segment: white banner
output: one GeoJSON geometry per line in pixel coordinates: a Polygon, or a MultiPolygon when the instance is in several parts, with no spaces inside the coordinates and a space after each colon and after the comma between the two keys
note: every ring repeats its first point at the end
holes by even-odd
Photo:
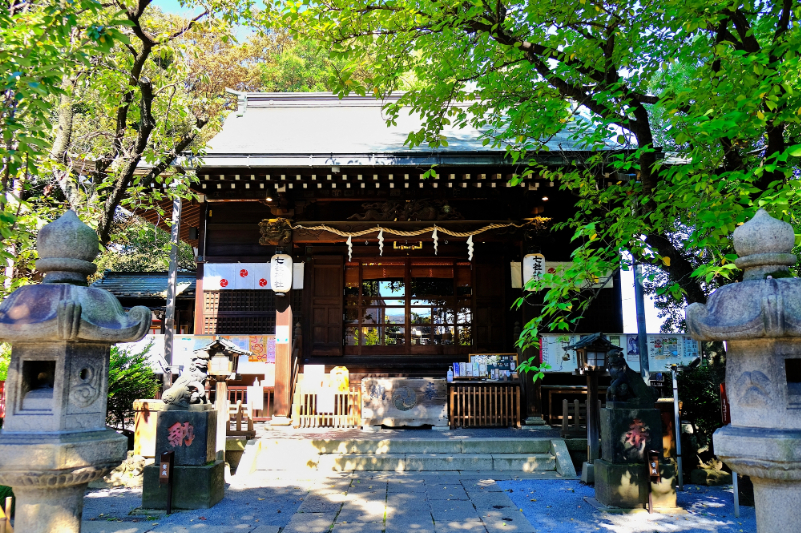
{"type": "Polygon", "coordinates": [[[203,288],[204,291],[208,291],[228,289],[233,289],[234,279],[234,264],[220,263],[207,263],[204,265],[203,288]]]}

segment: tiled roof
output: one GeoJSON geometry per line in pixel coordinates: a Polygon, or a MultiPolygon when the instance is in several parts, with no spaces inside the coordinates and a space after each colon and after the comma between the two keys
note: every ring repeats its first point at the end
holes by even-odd
{"type": "MultiPolygon", "coordinates": [[[[411,149],[403,144],[409,133],[420,130],[423,121],[417,114],[401,113],[395,126],[387,127],[382,106],[385,102],[369,97],[352,96],[341,99],[331,93],[239,93],[239,110],[228,116],[221,131],[209,143],[208,151],[202,158],[204,167],[327,166],[333,165],[354,166],[441,164],[500,164],[506,157],[505,150],[482,145],[481,130],[469,126],[462,129],[446,126],[443,131],[449,146],[433,149],[425,145],[411,149]]],[[[550,150],[576,151],[581,149],[565,133],[557,135],[547,143],[550,150]]]]}
{"type": "MultiPolygon", "coordinates": [[[[137,273],[119,272],[105,272],[103,278],[93,283],[93,287],[107,290],[119,298],[167,298],[168,272],[137,273]]],[[[195,298],[196,272],[177,272],[177,298],[195,298]]]]}

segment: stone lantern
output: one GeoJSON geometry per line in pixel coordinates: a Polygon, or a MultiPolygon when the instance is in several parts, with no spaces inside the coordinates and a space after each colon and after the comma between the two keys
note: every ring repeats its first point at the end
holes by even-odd
{"type": "Polygon", "coordinates": [[[733,235],[733,243],[739,257],[734,264],[744,271],[742,282],[723,286],[711,294],[706,305],[693,304],[686,309],[687,331],[698,341],[727,341],[726,389],[731,408],[731,424],[717,430],[713,437],[715,453],[735,471],[751,477],[754,487],[758,532],[765,533],[799,531],[798,505],[801,500],[801,280],[791,277],[788,267],[796,263],[797,257],[790,253],[794,245],[794,232],[790,224],[774,219],[761,208],[752,220],[736,229],[733,235]]]}
{"type": "Polygon", "coordinates": [[[80,221],[72,210],[62,216],[39,231],[37,269],[45,274],[42,284],[22,286],[0,304],[0,340],[11,343],[12,351],[7,384],[7,402],[4,428],[0,434],[0,484],[11,486],[17,498],[15,529],[24,533],[79,532],[85,490],[88,483],[103,476],[126,458],[127,438],[105,428],[110,348],[113,343],[137,341],[149,331],[151,313],[146,307],[135,307],[127,314],[115,297],[105,290],[87,287],[87,276],[97,270],[92,261],[100,251],[96,233],[80,221]]]}
{"type": "Polygon", "coordinates": [[[594,468],[594,463],[600,456],[600,412],[598,402],[598,391],[599,375],[605,371],[607,353],[615,347],[603,333],[599,332],[582,338],[573,345],[567,346],[564,350],[575,349],[577,359],[577,368],[576,373],[585,375],[587,383],[587,454],[588,460],[583,464],[581,478],[584,483],[593,484],[595,479],[594,468]]]}

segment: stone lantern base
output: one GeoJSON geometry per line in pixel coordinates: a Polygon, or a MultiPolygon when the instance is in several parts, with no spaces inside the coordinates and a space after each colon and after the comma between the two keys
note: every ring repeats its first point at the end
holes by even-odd
{"type": "Polygon", "coordinates": [[[12,486],[17,499],[15,525],[17,531],[29,533],[43,533],[59,531],[80,531],[84,493],[89,483],[102,477],[124,460],[127,452],[127,438],[111,430],[101,430],[93,432],[67,433],[49,435],[45,434],[7,433],[0,434],[0,484],[12,486]]]}
{"type": "Polygon", "coordinates": [[[753,483],[757,523],[760,532],[787,531],[801,531],[798,518],[798,506],[801,501],[801,430],[786,430],[739,427],[728,425],[714,432],[713,440],[716,454],[729,466],[739,474],[748,475],[753,483]],[[795,524],[797,529],[788,529],[790,524],[795,524]]]}

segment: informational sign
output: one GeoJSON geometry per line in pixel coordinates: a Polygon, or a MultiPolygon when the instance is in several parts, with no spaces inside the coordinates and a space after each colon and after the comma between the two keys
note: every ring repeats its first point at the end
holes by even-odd
{"type": "Polygon", "coordinates": [[[291,256],[286,254],[277,254],[272,257],[271,264],[271,270],[270,274],[272,285],[272,289],[277,293],[285,293],[292,289],[293,269],[293,261],[291,256]]]}
{"type": "Polygon", "coordinates": [[[264,410],[264,392],[263,387],[260,383],[259,385],[249,386],[247,388],[247,402],[252,414],[254,410],[264,410]]]}
{"type": "Polygon", "coordinates": [[[159,472],[159,484],[169,484],[172,476],[174,457],[175,453],[171,451],[162,453],[160,457],[159,472]]]}
{"type": "MultiPolygon", "coordinates": [[[[699,343],[687,335],[677,334],[648,334],[648,348],[649,368],[651,372],[668,371],[671,365],[687,365],[700,355],[699,343]]],[[[548,372],[572,372],[577,369],[576,356],[575,350],[566,350],[565,347],[574,344],[590,333],[576,334],[563,334],[551,333],[541,335],[541,353],[542,361],[552,366],[548,372]]],[[[628,366],[638,372],[640,368],[640,357],[638,339],[637,334],[608,334],[607,338],[615,345],[621,347],[625,355],[628,366]]]]}
{"type": "Polygon", "coordinates": [[[290,325],[276,325],[275,329],[276,329],[275,341],[276,345],[284,345],[289,344],[290,340],[290,325]]]}

